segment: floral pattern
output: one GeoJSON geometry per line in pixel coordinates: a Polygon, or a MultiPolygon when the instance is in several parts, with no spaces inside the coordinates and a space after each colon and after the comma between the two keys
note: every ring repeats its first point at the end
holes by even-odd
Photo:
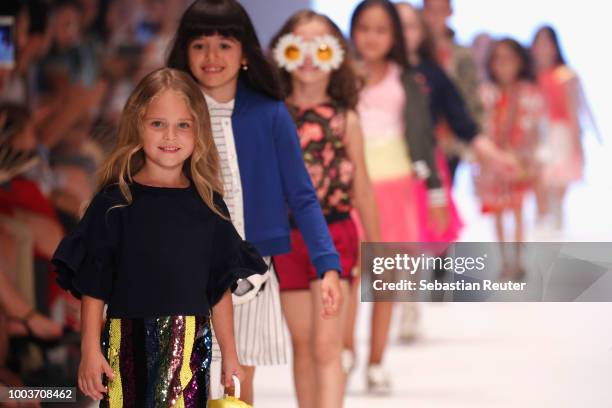
{"type": "Polygon", "coordinates": [[[352,209],[351,195],[354,167],[347,154],[345,143],[345,111],[332,103],[325,103],[311,108],[301,109],[289,107],[297,127],[305,164],[314,186],[318,198],[325,216],[347,213],[352,209]]]}
{"type": "Polygon", "coordinates": [[[483,212],[495,212],[518,205],[522,200],[524,193],[531,188],[538,171],[538,165],[535,154],[541,128],[543,124],[543,102],[540,94],[535,85],[525,82],[520,82],[511,93],[503,92],[493,84],[484,84],[481,89],[481,96],[485,111],[484,132],[499,148],[515,156],[520,165],[519,174],[514,175],[513,180],[507,180],[495,173],[485,165],[481,165],[476,178],[476,186],[483,204],[483,212]]]}

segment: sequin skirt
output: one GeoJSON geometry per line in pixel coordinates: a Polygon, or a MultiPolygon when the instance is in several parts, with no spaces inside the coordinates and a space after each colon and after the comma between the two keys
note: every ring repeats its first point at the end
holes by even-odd
{"type": "Polygon", "coordinates": [[[102,337],[102,349],[115,375],[114,380],[108,381],[105,377],[105,383],[108,387],[108,393],[100,403],[100,407],[149,407],[153,408],[170,407],[206,407],[208,397],[212,339],[209,316],[171,316],[165,317],[138,319],[115,318],[107,320],[102,337]]]}

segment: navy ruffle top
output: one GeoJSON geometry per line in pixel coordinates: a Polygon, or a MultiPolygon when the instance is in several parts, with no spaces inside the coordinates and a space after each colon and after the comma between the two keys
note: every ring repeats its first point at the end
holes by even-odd
{"type": "MultiPolygon", "coordinates": [[[[94,197],[78,226],[62,240],[52,259],[58,273],[57,282],[78,298],[85,295],[104,300],[108,304],[107,317],[112,318],[137,318],[182,315],[208,315],[211,309],[221,298],[227,289],[232,288],[238,279],[267,271],[267,266],[254,247],[242,240],[230,222],[215,214],[202,200],[193,184],[186,188],[160,188],[134,183],[130,185],[133,201],[128,206],[117,185],[108,186],[94,197]]],[[[215,195],[215,205],[225,214],[229,214],[221,196],[215,195]]]]}

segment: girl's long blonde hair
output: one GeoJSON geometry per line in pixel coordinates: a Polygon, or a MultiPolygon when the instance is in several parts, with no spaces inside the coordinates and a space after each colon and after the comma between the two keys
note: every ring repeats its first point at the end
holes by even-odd
{"type": "Polygon", "coordinates": [[[219,157],[211,130],[210,119],[205,99],[201,90],[191,77],[185,73],[171,68],[162,68],[152,72],[142,79],[128,99],[121,116],[116,146],[102,165],[98,173],[97,193],[112,184],[117,184],[128,205],[132,203],[133,198],[128,184],[133,183],[133,176],[145,165],[145,156],[142,143],[143,117],[149,103],[165,90],[173,90],[183,97],[194,119],[194,133],[195,145],[193,153],[183,164],[183,172],[195,186],[202,199],[212,211],[226,218],[214,204],[212,195],[216,192],[223,196],[223,186],[220,175],[219,157]]]}

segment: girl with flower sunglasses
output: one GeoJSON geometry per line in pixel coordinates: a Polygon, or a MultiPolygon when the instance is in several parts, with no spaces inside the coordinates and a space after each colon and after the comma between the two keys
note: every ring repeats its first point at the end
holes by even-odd
{"type": "MultiPolygon", "coordinates": [[[[366,169],[363,148],[363,139],[358,117],[354,110],[358,99],[359,82],[353,70],[346,43],[339,29],[328,17],[308,10],[296,13],[290,18],[271,42],[273,58],[281,69],[282,82],[288,95],[286,102],[298,128],[299,139],[305,163],[313,183],[331,235],[341,260],[342,291],[347,295],[351,273],[357,262],[359,238],[350,213],[354,206],[362,220],[368,241],[379,240],[377,211],[374,193],[366,169]]],[[[294,380],[300,407],[341,407],[343,398],[344,378],[341,362],[342,336],[347,314],[347,307],[343,307],[339,316],[324,321],[318,311],[322,308],[319,283],[301,234],[292,222],[291,253],[274,256],[274,263],[280,278],[281,300],[293,344],[294,380]]]]}

